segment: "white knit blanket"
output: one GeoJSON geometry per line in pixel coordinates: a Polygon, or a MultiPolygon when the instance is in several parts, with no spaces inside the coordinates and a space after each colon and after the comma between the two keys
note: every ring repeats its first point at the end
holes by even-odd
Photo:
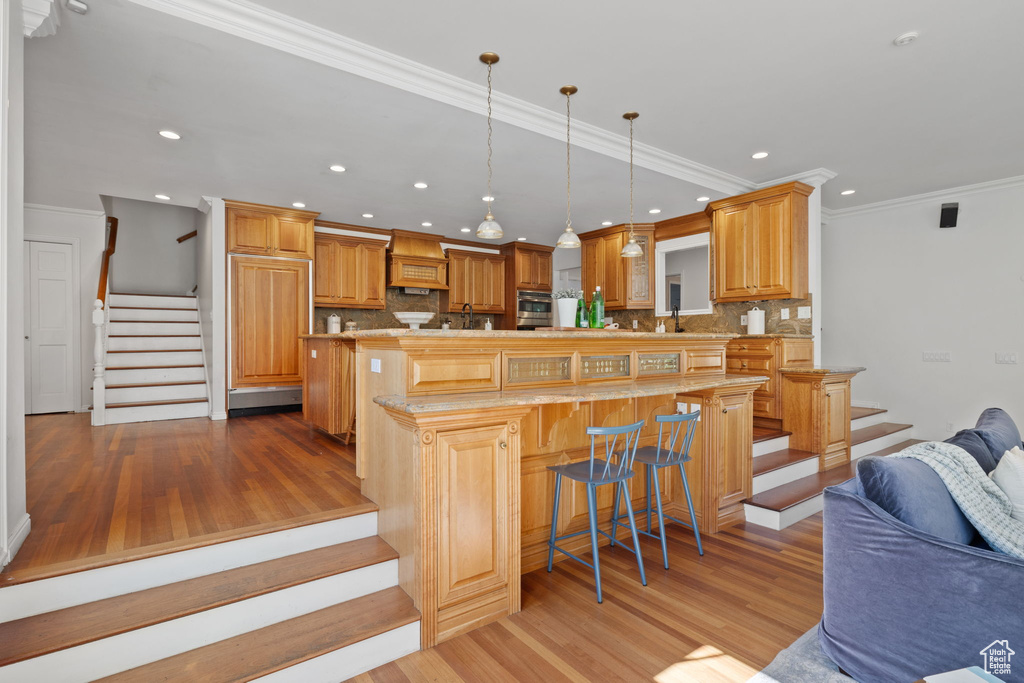
{"type": "Polygon", "coordinates": [[[960,447],[944,442],[926,442],[911,446],[889,457],[917,459],[927,464],[940,476],[952,497],[967,518],[991,547],[1019,559],[1024,559],[1024,523],[1011,517],[1012,503],[1003,491],[991,480],[973,457],[960,447]]]}

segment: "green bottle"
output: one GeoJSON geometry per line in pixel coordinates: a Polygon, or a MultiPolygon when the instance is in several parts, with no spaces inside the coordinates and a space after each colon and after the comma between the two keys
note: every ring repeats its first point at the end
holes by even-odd
{"type": "Polygon", "coordinates": [[[576,320],[576,328],[584,328],[588,326],[589,322],[587,308],[585,300],[582,297],[578,302],[576,320]]]}
{"type": "Polygon", "coordinates": [[[597,286],[592,298],[589,315],[589,328],[600,329],[604,327],[604,301],[600,286],[597,286]]]}

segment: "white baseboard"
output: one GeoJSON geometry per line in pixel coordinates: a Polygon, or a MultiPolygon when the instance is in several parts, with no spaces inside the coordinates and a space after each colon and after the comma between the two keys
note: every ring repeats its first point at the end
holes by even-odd
{"type": "Polygon", "coordinates": [[[0,559],[0,567],[6,566],[14,557],[29,534],[31,529],[31,523],[30,516],[26,513],[16,525],[9,537],[9,544],[6,551],[0,559]]]}
{"type": "Polygon", "coordinates": [[[211,420],[227,420],[228,416],[226,411],[216,412],[211,414],[210,417],[211,420]]]}

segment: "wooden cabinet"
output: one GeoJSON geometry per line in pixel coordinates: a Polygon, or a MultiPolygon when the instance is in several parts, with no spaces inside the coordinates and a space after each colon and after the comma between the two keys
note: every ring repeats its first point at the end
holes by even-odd
{"type": "Polygon", "coordinates": [[[782,416],[782,384],[779,370],[783,367],[811,367],[813,363],[813,339],[739,337],[729,342],[726,349],[726,370],[731,374],[766,376],[770,378],[753,393],[753,415],[760,420],[772,420],[775,424],[764,422],[765,426],[780,427],[782,416]]]}
{"type": "Polygon", "coordinates": [[[635,236],[643,251],[643,256],[635,258],[622,258],[619,253],[628,240],[628,226],[617,226],[581,234],[582,250],[581,260],[582,270],[582,286],[585,296],[589,298],[597,286],[601,286],[606,310],[654,309],[654,263],[653,258],[654,226],[650,224],[634,225],[635,236]]]}
{"type": "Polygon", "coordinates": [[[387,270],[387,285],[394,287],[412,287],[448,290],[447,266],[449,262],[441,246],[441,236],[394,229],[388,249],[387,270]]]}
{"type": "Polygon", "coordinates": [[[794,182],[709,203],[706,210],[712,221],[711,233],[714,273],[712,280],[712,298],[717,302],[794,298],[806,298],[808,291],[808,199],[813,187],[798,182],[794,182]]]}
{"type": "Polygon", "coordinates": [[[551,291],[553,282],[552,257],[554,248],[549,246],[515,242],[503,246],[503,251],[507,260],[507,273],[509,277],[509,285],[513,292],[521,290],[534,291],[551,291]]]}
{"type": "Polygon", "coordinates": [[[819,454],[819,469],[822,471],[847,465],[850,461],[850,418],[851,380],[858,370],[847,372],[788,371],[783,373],[783,429],[790,432],[790,447],[819,454]]]}
{"type": "Polygon", "coordinates": [[[309,297],[309,263],[304,261],[233,256],[231,297],[232,325],[232,387],[282,386],[300,384],[302,380],[302,364],[299,335],[308,333],[309,297]]]}
{"type": "Polygon", "coordinates": [[[385,269],[386,241],[317,233],[315,238],[314,275],[314,303],[320,306],[368,309],[385,309],[385,269]]]}
{"type": "Polygon", "coordinates": [[[442,311],[459,312],[466,303],[471,304],[476,314],[485,313],[503,314],[505,310],[505,276],[506,260],[504,255],[448,249],[448,290],[440,293],[440,304],[442,311]]]}
{"type": "Polygon", "coordinates": [[[226,212],[227,251],[234,253],[302,259],[312,259],[314,247],[313,222],[319,213],[225,200],[226,212]]]}
{"type": "Polygon", "coordinates": [[[355,431],[355,341],[334,337],[317,337],[309,336],[303,339],[303,419],[331,434],[344,437],[347,445],[355,431]]]}

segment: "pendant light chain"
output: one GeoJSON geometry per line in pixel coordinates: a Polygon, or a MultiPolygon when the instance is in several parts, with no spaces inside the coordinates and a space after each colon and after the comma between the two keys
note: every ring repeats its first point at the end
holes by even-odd
{"type": "Polygon", "coordinates": [[[488,173],[487,188],[487,213],[491,215],[491,199],[493,195],[491,190],[492,176],[492,68],[493,64],[487,64],[488,71],[487,74],[487,145],[488,149],[487,164],[488,173]]]}
{"type": "Polygon", "coordinates": [[[571,123],[570,108],[571,94],[566,94],[567,128],[566,143],[567,157],[566,155],[567,177],[567,219],[566,223],[567,229],[571,229],[571,175],[570,152],[570,145],[571,123]]]}

